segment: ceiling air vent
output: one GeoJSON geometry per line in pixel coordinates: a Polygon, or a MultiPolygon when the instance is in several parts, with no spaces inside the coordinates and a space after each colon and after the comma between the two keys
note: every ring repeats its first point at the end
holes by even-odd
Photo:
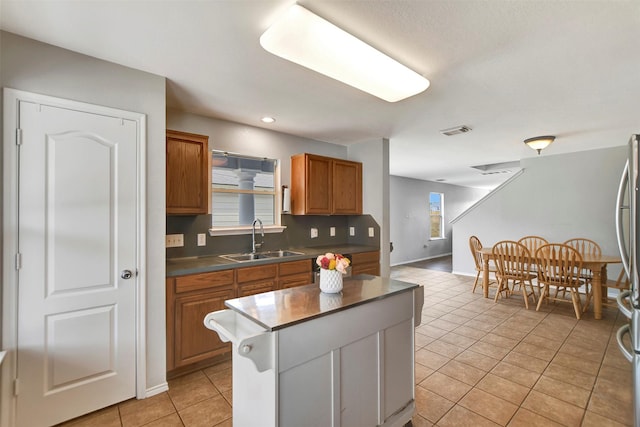
{"type": "Polygon", "coordinates": [[[512,173],[520,169],[520,161],[512,161],[510,162],[504,162],[491,164],[472,166],[470,167],[479,171],[483,175],[487,175],[507,173],[512,173]]]}
{"type": "Polygon", "coordinates": [[[472,130],[470,127],[464,125],[460,125],[452,128],[441,130],[439,131],[443,134],[449,136],[460,134],[462,133],[466,133],[472,130]]]}

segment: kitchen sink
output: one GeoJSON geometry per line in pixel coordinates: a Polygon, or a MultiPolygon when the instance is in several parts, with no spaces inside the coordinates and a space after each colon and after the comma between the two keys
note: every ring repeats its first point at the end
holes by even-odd
{"type": "Polygon", "coordinates": [[[303,253],[301,252],[291,251],[287,250],[284,250],[280,251],[270,251],[265,253],[270,257],[286,257],[290,256],[303,255],[303,253]]]}
{"type": "Polygon", "coordinates": [[[247,253],[233,254],[221,255],[222,258],[232,261],[237,262],[244,262],[263,259],[279,258],[299,255],[303,255],[303,253],[294,251],[284,250],[277,250],[275,251],[269,251],[253,253],[247,253]]]}

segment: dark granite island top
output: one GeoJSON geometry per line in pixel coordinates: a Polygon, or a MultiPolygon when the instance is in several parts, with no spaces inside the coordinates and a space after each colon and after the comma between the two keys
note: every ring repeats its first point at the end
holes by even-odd
{"type": "Polygon", "coordinates": [[[333,313],[414,289],[420,285],[387,278],[365,275],[361,275],[344,279],[342,292],[337,294],[329,294],[321,292],[317,284],[302,286],[269,292],[225,301],[226,306],[246,317],[270,331],[278,330],[333,313]]]}

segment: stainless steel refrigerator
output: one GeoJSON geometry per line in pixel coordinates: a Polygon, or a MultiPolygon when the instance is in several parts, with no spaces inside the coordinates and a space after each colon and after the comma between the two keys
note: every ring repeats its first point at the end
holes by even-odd
{"type": "Polygon", "coordinates": [[[640,219],[639,190],[640,182],[638,182],[639,166],[639,156],[638,145],[640,141],[640,135],[632,135],[629,144],[629,156],[622,175],[617,197],[616,210],[616,228],[619,247],[625,272],[630,280],[630,289],[621,292],[616,299],[620,310],[630,321],[621,327],[617,333],[618,346],[625,357],[632,363],[633,383],[634,425],[640,427],[640,271],[640,249],[637,244],[640,240],[640,219]],[[624,337],[627,333],[630,338],[630,346],[624,342],[624,337]]]}

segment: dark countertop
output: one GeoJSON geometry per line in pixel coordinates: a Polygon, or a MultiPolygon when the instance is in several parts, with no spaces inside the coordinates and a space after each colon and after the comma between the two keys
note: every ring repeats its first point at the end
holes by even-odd
{"type": "Polygon", "coordinates": [[[277,330],[343,310],[418,288],[419,285],[382,277],[366,275],[361,275],[344,279],[342,292],[337,294],[326,294],[320,291],[319,286],[315,284],[274,291],[225,301],[226,306],[248,318],[271,331],[277,330]]]}
{"type": "Polygon", "coordinates": [[[359,245],[331,245],[333,246],[300,248],[282,248],[302,253],[302,255],[297,255],[278,258],[272,258],[241,262],[236,262],[225,259],[218,255],[196,257],[174,258],[166,260],[166,277],[172,277],[200,273],[260,265],[315,258],[319,255],[329,252],[344,254],[350,254],[363,252],[378,251],[378,247],[359,245]]]}

